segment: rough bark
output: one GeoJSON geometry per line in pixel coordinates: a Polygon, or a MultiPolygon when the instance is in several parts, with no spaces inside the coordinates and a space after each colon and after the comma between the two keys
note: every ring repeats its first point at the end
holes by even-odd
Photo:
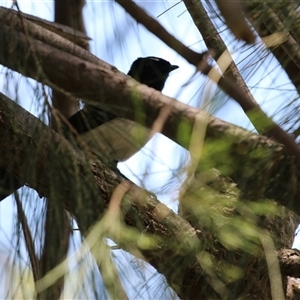
{"type": "MultiPolygon", "coordinates": [[[[64,200],[64,206],[75,215],[81,228],[84,232],[104,214],[113,192],[120,183],[124,181],[124,178],[115,173],[107,166],[100,162],[89,164],[80,151],[73,148],[67,141],[2,94],[0,104],[1,133],[0,138],[1,147],[0,164],[2,168],[9,169],[11,173],[26,182],[28,186],[35,189],[42,196],[53,200],[57,194],[64,200]],[[13,164],[10,163],[13,155],[13,164]]],[[[175,276],[174,269],[174,261],[180,261],[190,259],[196,260],[194,254],[199,247],[199,241],[193,228],[185,221],[175,214],[151,195],[131,183],[128,183],[128,191],[123,200],[121,209],[128,226],[134,227],[144,234],[156,235],[161,238],[160,242],[151,250],[140,249],[146,260],[161,271],[165,271],[168,280],[171,286],[176,287],[175,281],[180,281],[181,277],[175,276]],[[162,257],[169,257],[171,260],[161,260],[162,257]],[[176,249],[176,253],[171,253],[176,249]]],[[[118,241],[122,246],[122,240],[118,241]]]]}
{"type": "Polygon", "coordinates": [[[292,277],[299,278],[300,270],[300,254],[299,250],[295,249],[282,249],[278,252],[278,256],[280,259],[281,271],[283,275],[289,276],[292,277]]]}
{"type": "MultiPolygon", "coordinates": [[[[0,113],[1,127],[6,129],[1,131],[0,142],[5,147],[1,149],[1,167],[10,169],[12,173],[25,182],[31,187],[37,190],[39,194],[50,198],[59,193],[65,201],[64,205],[75,214],[84,232],[102,215],[109,202],[114,189],[124,180],[102,163],[89,165],[79,151],[75,150],[68,142],[10,100],[2,95],[0,103],[0,113]],[[14,165],[10,164],[12,153],[14,157],[14,165]],[[23,172],[30,169],[30,172],[23,172]]],[[[187,299],[192,299],[202,289],[204,295],[215,295],[210,285],[209,277],[202,269],[198,261],[198,253],[203,251],[201,244],[202,236],[201,230],[195,229],[151,196],[133,185],[123,201],[122,212],[126,213],[125,220],[127,225],[135,227],[142,232],[156,235],[161,238],[154,249],[140,249],[146,261],[150,262],[157,270],[166,276],[168,282],[179,294],[187,299]]],[[[264,139],[260,147],[269,148],[268,140],[264,139]]],[[[261,138],[253,135],[251,139],[256,139],[256,146],[261,138]]],[[[127,250],[126,244],[122,244],[122,240],[117,242],[127,250]]],[[[251,159],[251,153],[243,153],[251,159]]],[[[235,126],[231,125],[231,134],[235,126]]],[[[232,158],[238,159],[234,153],[232,158]]],[[[248,135],[247,140],[251,141],[248,135]]],[[[203,237],[205,242],[207,237],[203,237]]]]}

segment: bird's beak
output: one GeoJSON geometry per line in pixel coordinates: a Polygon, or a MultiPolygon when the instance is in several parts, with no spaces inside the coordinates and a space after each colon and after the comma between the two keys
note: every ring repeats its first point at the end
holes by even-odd
{"type": "Polygon", "coordinates": [[[169,70],[169,72],[173,72],[172,71],[179,68],[179,66],[175,65],[170,65],[169,70]]]}

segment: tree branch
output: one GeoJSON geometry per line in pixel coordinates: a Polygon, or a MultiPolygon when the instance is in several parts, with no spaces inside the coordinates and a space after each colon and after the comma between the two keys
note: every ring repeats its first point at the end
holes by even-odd
{"type": "MultiPolygon", "coordinates": [[[[16,12],[10,9],[0,7],[0,14],[1,24],[9,27],[11,31],[16,31],[27,34],[27,38],[31,37],[32,39],[36,39],[65,52],[81,58],[84,60],[91,62],[95,64],[104,66],[101,61],[95,56],[81,47],[68,40],[65,36],[61,36],[45,28],[40,26],[35,23],[29,22],[26,14],[24,19],[21,18],[25,15],[18,16],[16,12]]],[[[72,29],[67,26],[59,25],[67,28],[72,31],[72,29]]],[[[105,63],[105,67],[112,67],[105,63]]],[[[52,22],[48,22],[52,24],[57,24],[52,22]]],[[[29,41],[27,39],[27,47],[29,41]]],[[[72,32],[73,37],[75,32],[72,32]]]]}
{"type": "Polygon", "coordinates": [[[24,27],[23,24],[27,24],[25,25],[32,28],[43,28],[60,36],[66,39],[79,46],[84,48],[88,46],[88,42],[90,38],[86,36],[85,30],[82,30],[82,28],[75,29],[69,26],[67,26],[57,23],[48,21],[44,19],[17,11],[3,7],[0,7],[0,17],[2,24],[11,25],[15,30],[17,25],[20,31],[24,31],[24,27]]]}
{"type": "MultiPolygon", "coordinates": [[[[185,5],[192,18],[195,25],[202,36],[205,43],[208,49],[212,49],[215,53],[214,59],[217,61],[224,52],[228,50],[225,43],[221,37],[215,26],[209,17],[201,1],[196,1],[184,0],[185,5]]],[[[253,103],[257,104],[254,98],[245,82],[238,69],[230,54],[229,55],[232,60],[226,72],[227,76],[231,79],[240,87],[253,103]]]]}
{"type": "MultiPolygon", "coordinates": [[[[216,82],[221,89],[238,102],[258,132],[272,138],[274,138],[279,142],[284,144],[289,152],[299,158],[300,158],[300,149],[291,136],[290,136],[275,123],[272,119],[267,116],[257,103],[253,103],[252,99],[238,86],[234,83],[224,74],[216,82]]],[[[200,72],[207,75],[214,70],[207,62],[205,55],[193,52],[177,40],[170,34],[155,20],[151,17],[132,1],[126,1],[116,0],[133,18],[145,26],[150,31],[153,33],[169,46],[176,51],[189,62],[195,65],[200,72]]]]}
{"type": "Polygon", "coordinates": [[[241,39],[250,44],[255,42],[255,35],[254,35],[250,26],[245,18],[240,1],[234,1],[226,3],[221,0],[216,0],[216,3],[229,29],[230,29],[237,39],[241,39]]]}
{"type": "MultiPolygon", "coordinates": [[[[81,151],[75,149],[68,142],[29,113],[3,95],[0,95],[0,128],[5,129],[0,131],[0,167],[9,169],[11,173],[19,178],[29,186],[37,191],[41,195],[53,200],[58,194],[60,199],[64,199],[64,204],[76,217],[84,233],[104,214],[114,190],[124,179],[110,170],[106,165],[100,162],[90,164],[85,159],[81,151]],[[12,154],[14,162],[11,166],[12,154]]],[[[174,270],[174,262],[191,261],[197,261],[195,254],[198,250],[200,245],[196,232],[189,224],[152,196],[132,183],[129,183],[129,190],[123,199],[121,209],[127,225],[136,228],[140,233],[154,235],[160,238],[154,249],[140,249],[145,259],[165,275],[170,284],[174,288],[180,286],[181,278],[174,270]],[[169,258],[161,262],[161,257],[169,258]],[[175,254],[173,249],[177,249],[175,254]]],[[[186,271],[195,264],[185,264],[186,271]]]]}

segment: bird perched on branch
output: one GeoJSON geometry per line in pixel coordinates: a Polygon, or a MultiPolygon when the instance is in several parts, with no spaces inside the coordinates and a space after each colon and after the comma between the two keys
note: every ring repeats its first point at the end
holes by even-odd
{"type": "MultiPolygon", "coordinates": [[[[80,138],[88,145],[92,153],[101,158],[116,163],[120,161],[124,161],[128,159],[136,153],[148,142],[151,137],[149,130],[133,121],[123,118],[118,117],[99,108],[91,105],[86,105],[86,107],[69,118],[69,121],[78,133],[80,138]]],[[[153,57],[147,57],[143,58],[139,58],[133,62],[128,73],[131,77],[139,82],[147,85],[159,91],[163,89],[170,72],[178,68],[176,65],[172,65],[167,61],[161,58],[153,57]]]]}
{"type": "MultiPolygon", "coordinates": [[[[109,162],[112,166],[116,166],[117,162],[126,160],[140,150],[148,141],[151,137],[150,130],[132,121],[118,117],[99,108],[91,105],[86,106],[68,119],[75,130],[78,138],[83,140],[88,146],[92,153],[96,156],[109,162]]],[[[161,92],[170,72],[178,68],[178,66],[172,65],[167,61],[163,59],[155,57],[139,58],[134,61],[128,73],[132,78],[161,92]]],[[[23,185],[18,178],[13,175],[7,170],[0,168],[0,201],[5,198],[23,185]]]]}

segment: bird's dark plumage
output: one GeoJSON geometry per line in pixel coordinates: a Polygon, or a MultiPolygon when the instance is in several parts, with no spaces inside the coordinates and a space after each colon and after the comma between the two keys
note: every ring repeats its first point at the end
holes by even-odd
{"type": "MultiPolygon", "coordinates": [[[[155,89],[161,92],[170,73],[171,72],[180,67],[172,65],[167,61],[161,58],[154,57],[150,56],[150,57],[139,58],[135,60],[132,64],[130,69],[128,73],[132,78],[139,82],[155,89]]],[[[105,111],[97,107],[90,105],[86,105],[85,108],[79,111],[75,114],[69,118],[69,122],[76,130],[80,134],[81,134],[95,128],[116,118],[117,117],[113,114],[105,111]]]]}
{"type": "MultiPolygon", "coordinates": [[[[69,118],[69,121],[81,139],[88,145],[91,151],[96,157],[100,157],[106,159],[110,162],[116,162],[126,160],[140,150],[148,141],[151,138],[149,130],[134,122],[123,118],[120,118],[97,107],[88,105],[69,118]]],[[[128,73],[132,78],[161,92],[163,88],[170,72],[178,68],[178,66],[172,65],[167,61],[163,59],[155,57],[147,57],[143,58],[139,58],[133,62],[128,73]]],[[[5,170],[0,168],[0,201],[23,185],[15,177],[5,170]]]]}
{"type": "Polygon", "coordinates": [[[175,65],[172,65],[167,61],[163,59],[155,57],[146,57],[144,58],[139,58],[133,62],[129,71],[128,74],[133,78],[139,82],[147,85],[159,91],[163,91],[162,90],[169,75],[168,74],[179,67],[175,65]]]}
{"type": "MultiPolygon", "coordinates": [[[[84,109],[72,116],[69,121],[79,134],[80,138],[82,138],[96,156],[101,157],[111,162],[125,161],[140,150],[151,138],[149,130],[133,121],[118,117],[113,114],[105,112],[104,110],[93,106],[87,105],[84,109]]],[[[157,90],[162,91],[169,74],[179,66],[172,65],[167,61],[163,59],[155,57],[146,57],[144,58],[139,58],[133,62],[128,73],[132,78],[157,90]]]]}

